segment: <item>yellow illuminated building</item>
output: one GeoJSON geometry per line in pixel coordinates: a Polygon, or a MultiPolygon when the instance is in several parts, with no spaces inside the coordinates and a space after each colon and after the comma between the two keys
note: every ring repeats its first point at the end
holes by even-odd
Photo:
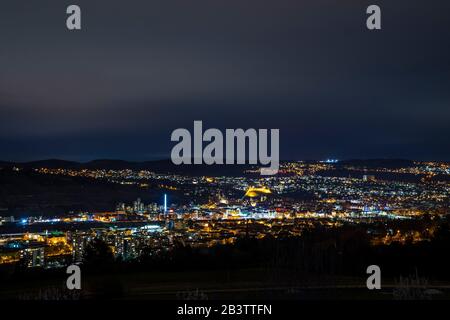
{"type": "Polygon", "coordinates": [[[253,198],[261,195],[265,195],[270,194],[272,193],[270,189],[266,187],[250,187],[246,192],[244,196],[247,197],[253,198]]]}

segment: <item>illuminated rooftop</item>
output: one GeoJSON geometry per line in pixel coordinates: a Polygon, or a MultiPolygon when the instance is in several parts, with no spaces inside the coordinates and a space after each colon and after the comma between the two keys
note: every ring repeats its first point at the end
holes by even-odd
{"type": "Polygon", "coordinates": [[[244,197],[248,197],[252,198],[265,194],[270,194],[272,193],[270,189],[266,187],[250,187],[246,192],[244,196],[244,197]]]}

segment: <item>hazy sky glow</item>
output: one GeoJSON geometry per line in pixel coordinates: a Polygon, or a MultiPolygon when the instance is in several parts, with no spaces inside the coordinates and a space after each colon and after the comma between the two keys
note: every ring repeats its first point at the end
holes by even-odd
{"type": "Polygon", "coordinates": [[[450,13],[450,2],[446,0],[420,0],[375,1],[382,9],[382,31],[370,32],[365,27],[365,8],[374,1],[346,0],[342,1],[326,0],[247,0],[231,1],[217,0],[47,1],[16,0],[0,4],[0,159],[25,161],[46,158],[81,160],[112,158],[143,160],[168,157],[171,148],[170,133],[178,127],[192,128],[194,120],[203,120],[204,126],[223,128],[280,128],[281,157],[285,159],[358,158],[396,157],[418,159],[450,160],[450,13]],[[65,27],[65,8],[74,2],[82,7],[83,30],[71,33],[65,27]]]}

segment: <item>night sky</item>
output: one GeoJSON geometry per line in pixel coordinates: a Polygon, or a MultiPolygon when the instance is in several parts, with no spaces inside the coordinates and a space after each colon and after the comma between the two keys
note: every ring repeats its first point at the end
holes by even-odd
{"type": "Polygon", "coordinates": [[[398,0],[394,1],[332,0],[134,0],[130,1],[60,0],[11,0],[0,3],[0,159],[18,161],[54,158],[83,161],[101,158],[148,160],[169,157],[172,145],[170,134],[174,129],[182,127],[192,130],[193,120],[203,120],[204,128],[280,128],[280,151],[282,159],[365,158],[401,158],[450,161],[450,0],[398,0]],[[82,30],[73,32],[66,30],[66,6],[77,3],[82,9],[82,30]],[[366,30],[366,9],[369,4],[378,4],[382,9],[382,31],[366,30]]]}

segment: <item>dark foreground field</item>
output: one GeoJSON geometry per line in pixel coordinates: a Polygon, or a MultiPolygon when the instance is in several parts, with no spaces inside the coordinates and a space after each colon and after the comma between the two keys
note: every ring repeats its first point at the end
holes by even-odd
{"type": "Polygon", "coordinates": [[[344,241],[329,241],[330,235],[313,234],[299,238],[286,239],[242,240],[235,244],[198,249],[178,247],[161,256],[145,255],[133,261],[121,261],[114,258],[106,245],[100,242],[87,248],[84,262],[81,266],[81,290],[68,290],[66,286],[66,269],[31,269],[15,265],[3,265],[0,269],[0,299],[29,300],[77,300],[106,299],[133,300],[137,299],[164,300],[233,300],[237,299],[288,300],[407,300],[411,299],[428,300],[450,299],[450,279],[448,272],[450,264],[447,253],[449,249],[448,232],[430,242],[415,244],[372,246],[355,234],[344,241]],[[381,290],[371,290],[367,288],[366,281],[369,276],[366,272],[367,267],[374,264],[379,265],[381,270],[381,290]]]}
{"type": "Polygon", "coordinates": [[[3,283],[0,295],[0,299],[37,300],[74,300],[97,299],[130,300],[140,299],[161,300],[238,300],[242,299],[303,300],[395,300],[412,299],[433,300],[450,299],[450,283],[436,282],[429,282],[416,288],[407,288],[395,279],[387,279],[383,281],[381,290],[367,290],[365,278],[329,276],[311,277],[292,282],[271,280],[263,269],[242,269],[233,271],[225,270],[177,272],[166,272],[162,271],[116,274],[104,274],[88,275],[83,277],[81,290],[69,291],[65,285],[65,274],[63,269],[52,278],[32,278],[19,280],[12,283],[3,283]]]}

